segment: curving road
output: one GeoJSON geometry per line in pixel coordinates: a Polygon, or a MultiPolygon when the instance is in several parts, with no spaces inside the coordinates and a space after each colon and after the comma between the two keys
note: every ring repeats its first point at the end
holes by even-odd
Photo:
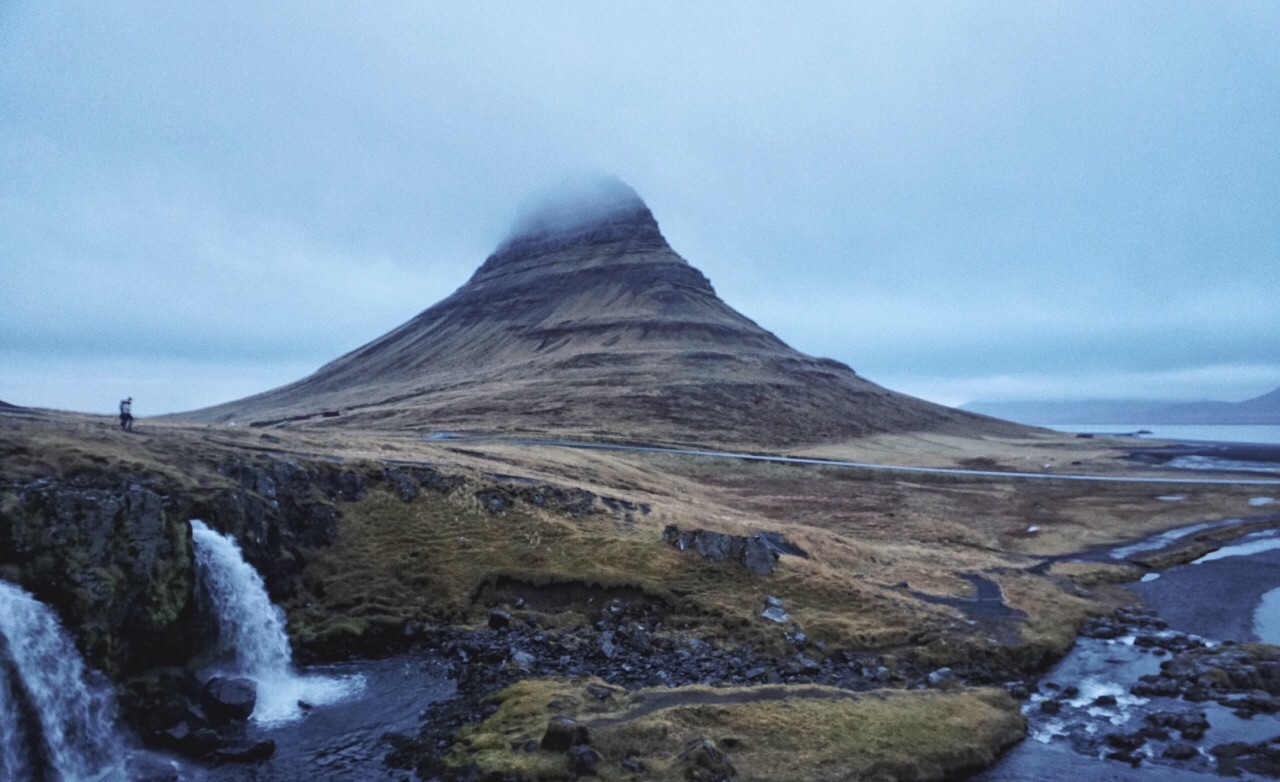
{"type": "MultiPolygon", "coordinates": [[[[1222,479],[1107,476],[1003,471],[879,464],[816,458],[765,455],[708,450],[671,448],[645,445],[623,445],[565,441],[514,439],[496,439],[489,442],[511,445],[633,452],[791,464],[826,466],[897,472],[1043,480],[1188,485],[1280,486],[1280,479],[1222,479]]],[[[455,441],[467,439],[435,435],[426,439],[441,441],[455,441]]]]}

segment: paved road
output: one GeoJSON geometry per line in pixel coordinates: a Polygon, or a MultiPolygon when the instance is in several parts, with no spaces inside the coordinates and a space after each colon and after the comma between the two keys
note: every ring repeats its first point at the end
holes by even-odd
{"type": "MultiPolygon", "coordinates": [[[[778,456],[695,449],[683,449],[641,445],[618,445],[567,441],[494,439],[487,442],[511,445],[650,453],[788,464],[813,465],[897,472],[1043,480],[1186,485],[1280,486],[1280,479],[1220,479],[1111,476],[1002,471],[878,464],[839,460],[786,456],[778,456]]],[[[454,438],[437,437],[429,438],[447,442],[454,438]]],[[[456,438],[460,441],[470,438],[456,438]]]]}

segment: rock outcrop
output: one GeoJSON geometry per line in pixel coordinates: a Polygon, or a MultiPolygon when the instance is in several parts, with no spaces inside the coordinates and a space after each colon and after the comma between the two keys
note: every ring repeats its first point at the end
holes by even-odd
{"type": "Polygon", "coordinates": [[[475,429],[607,435],[638,440],[708,441],[775,445],[845,438],[881,432],[920,430],[968,432],[1022,431],[1017,427],[928,403],[878,387],[839,362],[803,355],[720,300],[706,277],[671,249],[646,204],[625,184],[610,178],[532,210],[468,281],[452,295],[391,332],[327,364],[310,377],[266,393],[177,417],[191,421],[389,428],[475,429]],[[290,419],[340,407],[342,416],[290,423],[290,419]]]}
{"type": "Polygon", "coordinates": [[[722,561],[727,560],[739,563],[758,575],[766,575],[774,571],[781,551],[761,532],[747,537],[705,530],[682,530],[674,523],[663,529],[663,538],[671,545],[683,551],[694,550],[710,561],[722,561]]]}

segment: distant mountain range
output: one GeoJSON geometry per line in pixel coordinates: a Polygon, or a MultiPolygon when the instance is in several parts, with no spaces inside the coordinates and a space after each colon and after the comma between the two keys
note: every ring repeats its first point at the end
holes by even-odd
{"type": "Polygon", "coordinates": [[[1115,400],[973,402],[963,405],[961,409],[1022,423],[1047,425],[1108,424],[1160,424],[1164,425],[1215,424],[1249,425],[1280,424],[1280,387],[1261,396],[1241,402],[1225,402],[1217,401],[1187,402],[1115,400]]]}

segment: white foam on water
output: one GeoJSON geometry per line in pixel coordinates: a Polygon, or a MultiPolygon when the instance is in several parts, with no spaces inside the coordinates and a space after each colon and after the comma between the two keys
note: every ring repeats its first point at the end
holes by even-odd
{"type": "Polygon", "coordinates": [[[191,524],[202,587],[206,590],[212,604],[221,639],[233,652],[235,659],[226,673],[253,680],[257,690],[257,701],[251,719],[261,725],[276,725],[299,719],[305,712],[300,703],[317,706],[333,703],[358,694],[365,686],[362,676],[334,677],[299,675],[294,669],[282,610],[271,603],[261,576],[246,561],[234,537],[219,533],[198,520],[192,520],[191,524]]]}
{"type": "Polygon", "coordinates": [[[1062,720],[1054,719],[1050,719],[1039,725],[1031,727],[1029,731],[1029,738],[1045,744],[1049,743],[1056,737],[1061,736],[1066,734],[1065,724],[1062,720]]]}

